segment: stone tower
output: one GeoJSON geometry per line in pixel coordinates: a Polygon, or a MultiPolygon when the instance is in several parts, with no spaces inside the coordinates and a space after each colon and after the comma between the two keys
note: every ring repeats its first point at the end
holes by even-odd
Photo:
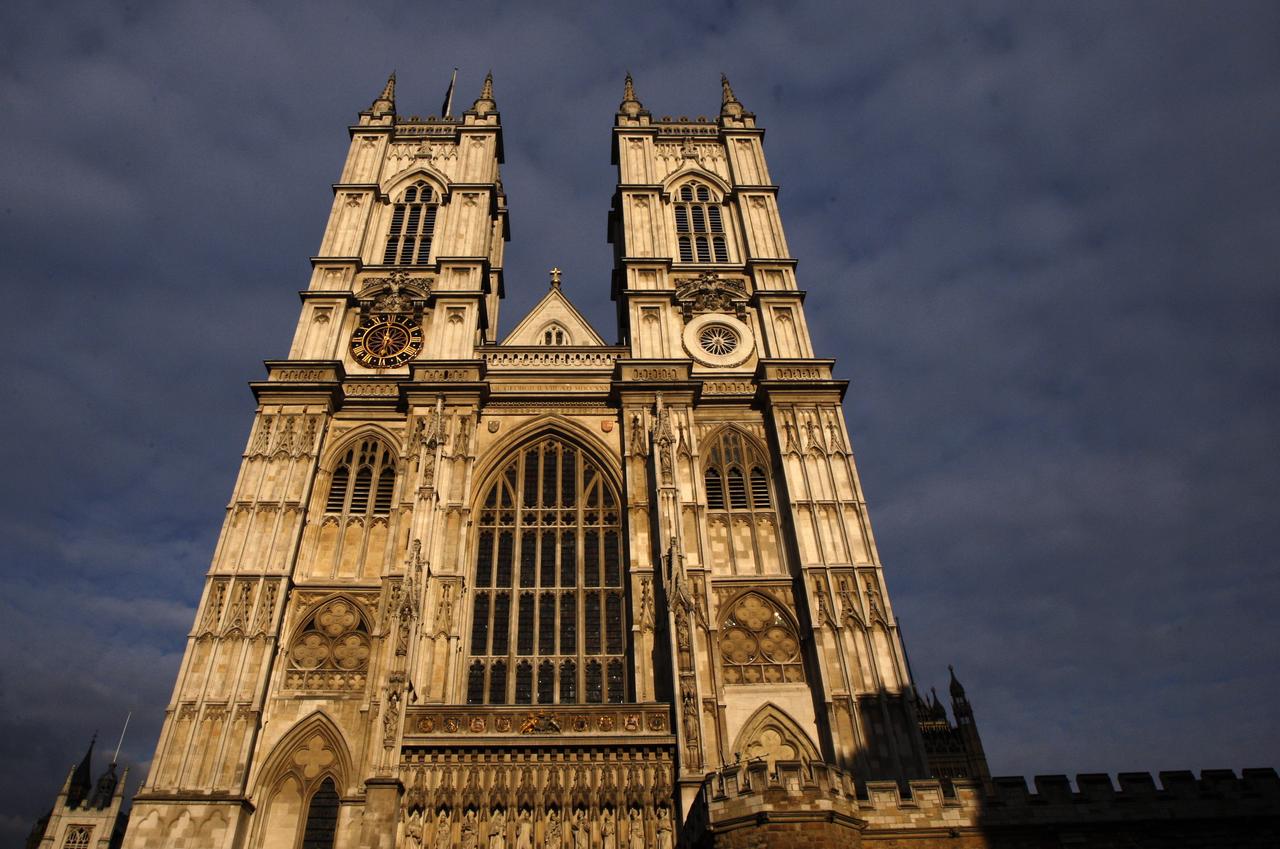
{"type": "Polygon", "coordinates": [[[676,847],[742,827],[708,789],[762,770],[801,769],[837,789],[793,794],[774,806],[793,821],[811,819],[830,845],[849,845],[857,821],[848,811],[853,781],[903,782],[929,774],[907,668],[854,464],[831,360],[815,357],[757,122],[723,79],[720,114],[713,119],[656,119],[639,103],[629,76],[612,132],[618,180],[609,217],[619,341],[607,343],[570,303],[556,269],[545,297],[499,342],[507,206],[499,172],[504,147],[491,77],[462,116],[399,116],[393,77],[356,123],[287,359],[267,361],[267,378],[252,385],[258,405],[149,776],[135,801],[125,846],[142,847],[413,847],[676,847]]]}
{"type": "Polygon", "coordinates": [[[117,762],[113,759],[95,783],[92,770],[94,742],[91,742],[82,760],[71,769],[51,810],[37,825],[28,841],[28,847],[43,849],[118,849],[124,834],[128,816],[121,811],[129,769],[117,776],[117,762]]]}

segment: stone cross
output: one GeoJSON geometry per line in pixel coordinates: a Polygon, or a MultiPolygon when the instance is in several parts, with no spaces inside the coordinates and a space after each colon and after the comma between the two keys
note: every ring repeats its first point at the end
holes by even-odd
{"type": "Polygon", "coordinates": [[[550,270],[551,282],[552,288],[559,289],[561,285],[561,279],[562,271],[558,267],[554,267],[550,270]]]}

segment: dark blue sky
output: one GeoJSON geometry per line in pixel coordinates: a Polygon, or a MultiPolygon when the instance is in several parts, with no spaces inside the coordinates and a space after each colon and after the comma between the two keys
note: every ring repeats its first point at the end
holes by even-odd
{"type": "Polygon", "coordinates": [[[845,405],[894,602],[921,685],[942,684],[950,661],[967,684],[996,774],[1280,765],[1277,531],[1280,444],[1280,7],[1268,2],[631,4],[307,3],[285,12],[270,3],[64,3],[11,0],[0,9],[0,251],[8,306],[0,316],[9,361],[0,516],[0,615],[11,646],[0,654],[0,843],[13,844],[48,803],[94,728],[113,738],[127,709],[136,711],[123,759],[146,769],[248,429],[262,359],[284,356],[347,144],[346,128],[397,68],[401,113],[437,112],[451,67],[460,66],[458,102],[469,104],[491,66],[505,132],[511,224],[504,331],[546,290],[546,268],[563,267],[566,291],[609,339],[614,338],[605,219],[615,178],[608,161],[610,126],[627,69],[654,114],[715,114],[722,70],[768,132],[766,147],[818,349],[853,383],[845,405]]]}

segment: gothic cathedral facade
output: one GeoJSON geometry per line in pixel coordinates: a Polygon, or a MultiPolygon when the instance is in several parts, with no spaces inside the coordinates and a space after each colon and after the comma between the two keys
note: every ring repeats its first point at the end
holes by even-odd
{"type": "Polygon", "coordinates": [[[500,175],[504,141],[490,80],[465,114],[426,119],[396,115],[394,77],[356,124],[287,359],[268,361],[253,424],[149,774],[133,805],[125,846],[248,849],[675,847],[700,844],[733,813],[714,800],[757,773],[806,775],[788,816],[824,823],[826,846],[856,841],[854,783],[926,778],[930,762],[841,407],[847,385],[814,350],[756,119],[724,82],[718,118],[656,119],[638,102],[629,76],[612,132],[618,179],[609,216],[618,343],[606,343],[571,304],[554,270],[547,295],[504,337],[498,331],[508,210],[500,175]]]}

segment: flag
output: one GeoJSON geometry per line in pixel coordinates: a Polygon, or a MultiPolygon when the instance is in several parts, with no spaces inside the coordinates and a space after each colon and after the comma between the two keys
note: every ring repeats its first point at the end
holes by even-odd
{"type": "Polygon", "coordinates": [[[454,68],[450,83],[447,90],[442,106],[441,113],[441,118],[447,118],[451,116],[452,102],[456,80],[456,76],[457,68],[454,68]]]}

